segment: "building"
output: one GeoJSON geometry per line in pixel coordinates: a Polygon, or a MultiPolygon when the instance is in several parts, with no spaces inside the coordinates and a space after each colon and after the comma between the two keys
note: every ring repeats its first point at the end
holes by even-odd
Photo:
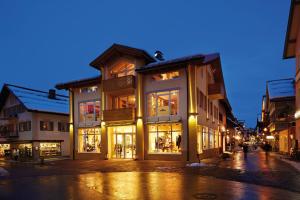
{"type": "Polygon", "coordinates": [[[295,110],[295,87],[294,89],[295,82],[293,78],[283,79],[267,81],[266,88],[266,93],[263,97],[262,106],[262,110],[261,129],[263,132],[266,140],[272,143],[273,150],[278,151],[285,153],[289,153],[292,143],[295,138],[295,120],[294,116],[295,110]]]}
{"type": "Polygon", "coordinates": [[[285,59],[296,58],[296,70],[295,79],[296,85],[295,83],[296,99],[296,110],[295,114],[296,122],[296,140],[299,141],[300,137],[300,72],[299,74],[300,68],[300,1],[298,0],[292,0],[291,3],[288,22],[285,41],[283,57],[285,59]]]}
{"type": "Polygon", "coordinates": [[[1,91],[0,98],[0,155],[2,156],[11,154],[13,149],[18,149],[22,158],[30,159],[32,158],[36,160],[41,156],[45,157],[54,156],[70,156],[69,145],[69,123],[68,125],[69,116],[68,112],[69,108],[69,100],[67,96],[60,95],[56,94],[55,90],[49,90],[49,92],[45,92],[8,84],[4,84],[1,91]]]}
{"type": "Polygon", "coordinates": [[[206,55],[200,54],[169,60],[164,60],[161,52],[156,52],[156,59],[144,50],[121,45],[115,43],[89,64],[100,71],[101,76],[58,84],[55,88],[70,90],[70,116],[73,159],[109,159],[114,158],[137,159],[141,160],[148,159],[195,161],[201,158],[218,155],[222,151],[223,139],[223,134],[226,130],[226,113],[231,112],[231,108],[227,98],[226,93],[219,54],[212,54],[206,55]]]}

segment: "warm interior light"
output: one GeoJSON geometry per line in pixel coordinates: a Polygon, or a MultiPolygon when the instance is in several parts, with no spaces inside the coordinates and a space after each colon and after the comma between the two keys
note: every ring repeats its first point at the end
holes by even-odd
{"type": "Polygon", "coordinates": [[[270,140],[274,139],[274,136],[270,135],[266,136],[266,139],[270,139],[270,140]]]}

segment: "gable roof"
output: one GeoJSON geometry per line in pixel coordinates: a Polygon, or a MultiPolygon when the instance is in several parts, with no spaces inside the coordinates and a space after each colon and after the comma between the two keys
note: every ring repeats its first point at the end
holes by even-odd
{"type": "Polygon", "coordinates": [[[15,96],[26,109],[30,112],[41,112],[58,114],[67,115],[69,114],[69,100],[68,96],[57,94],[56,93],[56,98],[52,99],[48,97],[49,93],[47,92],[31,89],[19,86],[8,84],[4,84],[0,96],[0,109],[1,111],[10,93],[15,96]]]}
{"type": "Polygon", "coordinates": [[[145,59],[146,63],[149,63],[157,61],[149,54],[149,53],[142,49],[135,48],[119,44],[113,44],[112,46],[107,49],[94,60],[89,65],[97,69],[100,69],[101,66],[105,65],[105,63],[113,57],[116,56],[125,55],[129,55],[142,58],[145,59]]]}
{"type": "Polygon", "coordinates": [[[295,52],[297,35],[300,27],[300,0],[291,0],[291,4],[290,9],[288,23],[286,33],[284,48],[283,57],[284,59],[293,58],[295,57],[295,52]]]}
{"type": "Polygon", "coordinates": [[[56,84],[55,88],[60,89],[64,89],[75,88],[88,86],[98,84],[102,83],[101,82],[101,75],[93,77],[89,78],[86,78],[78,80],[70,81],[69,82],[56,84]]]}
{"type": "Polygon", "coordinates": [[[293,99],[295,96],[294,78],[289,78],[287,79],[283,79],[267,81],[267,90],[270,101],[284,98],[288,98],[292,97],[293,99]]]}

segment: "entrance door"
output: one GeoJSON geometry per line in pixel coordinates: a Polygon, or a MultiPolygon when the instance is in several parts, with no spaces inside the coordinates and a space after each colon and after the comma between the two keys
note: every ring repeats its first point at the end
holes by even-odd
{"type": "Polygon", "coordinates": [[[118,126],[113,128],[113,156],[114,158],[123,159],[131,159],[135,157],[135,127],[133,126],[118,126]]]}

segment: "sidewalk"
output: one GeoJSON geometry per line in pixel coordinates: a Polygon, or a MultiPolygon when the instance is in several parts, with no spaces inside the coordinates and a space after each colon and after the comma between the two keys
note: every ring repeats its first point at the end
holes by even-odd
{"type": "Polygon", "coordinates": [[[300,162],[296,162],[296,161],[289,160],[289,156],[285,155],[283,155],[273,152],[271,152],[270,155],[275,157],[288,164],[295,168],[299,173],[300,171],[300,162]]]}

